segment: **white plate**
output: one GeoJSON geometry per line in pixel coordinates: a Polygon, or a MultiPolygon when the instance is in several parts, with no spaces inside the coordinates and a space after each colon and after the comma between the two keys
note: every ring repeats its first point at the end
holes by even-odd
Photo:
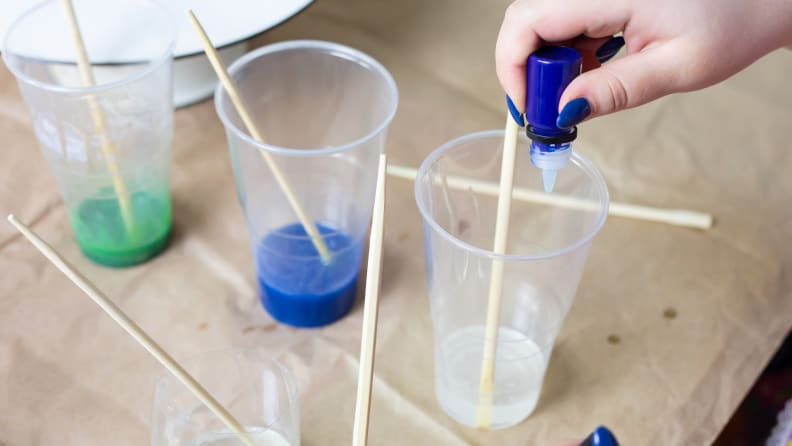
{"type": "MultiPolygon", "coordinates": [[[[204,55],[200,42],[186,17],[185,10],[192,8],[226,63],[230,63],[245,52],[247,40],[287,20],[307,7],[314,0],[158,0],[169,8],[178,22],[179,30],[174,51],[175,62],[174,67],[175,86],[174,91],[174,103],[177,107],[189,104],[210,96],[216,82],[214,74],[204,55]]],[[[52,60],[73,61],[74,50],[70,41],[48,42],[45,46],[36,41],[36,34],[30,36],[30,48],[23,51],[28,54],[52,60]]],[[[0,42],[4,40],[6,30],[16,18],[42,0],[0,0],[0,42]]],[[[145,16],[138,11],[132,9],[115,11],[116,17],[111,18],[103,17],[115,26],[108,26],[107,32],[118,32],[119,27],[133,29],[136,22],[145,21],[145,16]]],[[[123,48],[108,46],[92,53],[92,59],[110,63],[139,60],[140,56],[127,52],[123,48]]],[[[78,17],[88,17],[91,10],[81,11],[75,0],[78,17]]],[[[95,67],[95,76],[100,80],[103,67],[95,67]]],[[[49,20],[60,20],[64,18],[54,15],[49,20]]]]}
{"type": "MultiPolygon", "coordinates": [[[[196,54],[202,52],[201,44],[187,20],[185,12],[188,7],[193,9],[217,48],[219,48],[246,40],[279,24],[306,8],[313,0],[160,0],[161,4],[168,7],[179,22],[180,29],[174,53],[177,58],[196,54]]],[[[0,42],[4,38],[6,30],[14,19],[42,0],[0,0],[0,42]]],[[[63,59],[73,58],[73,48],[69,47],[70,42],[48,42],[48,47],[64,54],[63,59]]],[[[127,24],[146,18],[136,16],[135,10],[118,11],[119,15],[124,17],[127,24]]],[[[80,11],[80,15],[87,13],[80,11]]]]}

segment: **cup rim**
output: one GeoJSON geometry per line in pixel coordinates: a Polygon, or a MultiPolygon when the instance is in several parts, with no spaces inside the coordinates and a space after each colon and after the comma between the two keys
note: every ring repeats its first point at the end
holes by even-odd
{"type": "MultiPolygon", "coordinates": [[[[79,86],[75,87],[59,85],[41,81],[33,78],[17,69],[11,58],[8,46],[13,31],[25,20],[42,9],[56,3],[58,0],[43,0],[28,9],[16,18],[7,29],[2,44],[2,57],[7,67],[18,80],[45,90],[61,93],[95,93],[107,90],[133,82],[146,76],[160,67],[171,58],[176,41],[177,31],[176,22],[171,12],[158,1],[154,0],[126,0],[132,3],[144,3],[157,9],[167,18],[169,39],[162,53],[155,57],[152,57],[144,68],[121,79],[110,82],[98,84],[91,86],[79,86]]],[[[103,63],[99,64],[91,64],[91,66],[103,66],[126,65],[117,63],[103,63]]]]}
{"type": "Polygon", "coordinates": [[[229,76],[233,79],[234,74],[251,61],[260,57],[277,52],[295,50],[322,50],[332,55],[360,63],[381,76],[387,85],[392,101],[391,107],[382,122],[360,138],[337,146],[294,148],[279,146],[260,142],[238,127],[229,117],[225,109],[221,106],[222,100],[227,95],[221,82],[215,88],[214,99],[216,112],[226,129],[230,129],[235,135],[256,148],[271,153],[301,157],[308,157],[338,153],[362,145],[385,130],[392,120],[397,110],[399,101],[399,95],[396,83],[390,72],[379,62],[369,55],[351,47],[337,43],[319,40],[291,40],[263,46],[247,53],[232,63],[228,69],[229,76]]]}
{"type": "Polygon", "coordinates": [[[572,151],[571,160],[592,177],[600,196],[600,214],[591,229],[582,237],[565,247],[544,253],[528,255],[500,254],[470,244],[455,237],[439,225],[432,217],[426,205],[421,187],[421,179],[425,177],[428,170],[441,155],[463,142],[474,139],[480,139],[498,136],[502,139],[506,133],[502,130],[485,130],[464,135],[451,140],[443,144],[433,151],[422,163],[416,175],[414,190],[416,202],[425,224],[429,225],[434,231],[453,244],[469,252],[485,257],[506,261],[528,261],[541,260],[560,256],[576,250],[590,242],[603,226],[607,218],[609,205],[609,195],[604,178],[601,173],[591,161],[574,150],[572,151]]]}
{"type": "MultiPolygon", "coordinates": [[[[273,356],[265,353],[267,352],[261,347],[232,347],[204,351],[182,358],[177,361],[179,365],[199,360],[206,360],[219,355],[236,355],[255,353],[262,359],[267,361],[280,371],[284,378],[291,407],[299,403],[299,390],[296,378],[290,370],[280,361],[273,356]]],[[[175,377],[170,372],[164,371],[155,378],[154,385],[154,392],[152,416],[157,410],[161,410],[157,403],[162,386],[169,382],[173,382],[180,387],[184,385],[175,377]]],[[[274,425],[281,421],[283,414],[279,413],[277,417],[265,426],[253,426],[252,430],[245,426],[245,432],[250,433],[262,432],[271,430],[274,425]]],[[[189,390],[185,389],[183,390],[189,393],[189,390]]]]}

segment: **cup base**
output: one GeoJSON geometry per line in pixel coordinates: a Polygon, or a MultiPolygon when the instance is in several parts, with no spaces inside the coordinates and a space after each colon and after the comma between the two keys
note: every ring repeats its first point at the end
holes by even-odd
{"type": "Polygon", "coordinates": [[[331,252],[331,261],[325,265],[304,229],[298,222],[280,228],[267,234],[256,247],[257,272],[262,304],[269,314],[280,322],[297,327],[307,328],[325,326],[338,320],[347,314],[354,304],[356,287],[362,249],[360,241],[354,241],[348,234],[325,225],[317,224],[317,228],[331,252]]]}
{"type": "MultiPolygon", "coordinates": [[[[518,331],[507,327],[499,327],[498,334],[497,356],[495,366],[493,403],[490,409],[490,430],[503,429],[520,423],[533,412],[537,404],[547,363],[540,349],[534,342],[518,331]]],[[[469,326],[450,334],[441,341],[436,362],[435,389],[437,399],[446,414],[462,425],[477,427],[477,415],[479,407],[479,382],[483,349],[486,330],[484,326],[469,326]]]]}
{"type": "MultiPolygon", "coordinates": [[[[192,442],[186,444],[190,446],[235,446],[244,444],[238,435],[232,432],[226,431],[217,431],[202,434],[192,442]]],[[[255,445],[278,446],[293,446],[283,435],[276,431],[265,428],[245,427],[249,437],[255,445]]]]}
{"type": "Polygon", "coordinates": [[[279,322],[299,328],[315,328],[328,325],[344,317],[351,309],[355,301],[357,274],[349,283],[340,288],[321,295],[313,294],[304,294],[300,295],[286,294],[270,287],[260,278],[259,279],[262,294],[261,299],[262,304],[268,313],[279,322]]]}
{"type": "Polygon", "coordinates": [[[135,249],[130,249],[122,251],[105,251],[80,247],[84,256],[95,263],[104,266],[118,268],[133,266],[143,263],[157,256],[166,249],[170,240],[171,228],[169,225],[167,231],[162,235],[148,244],[135,249]]]}
{"type": "Polygon", "coordinates": [[[169,198],[159,199],[145,192],[136,192],[130,196],[131,209],[134,220],[131,229],[124,221],[117,198],[90,198],[81,202],[71,217],[76,239],[81,250],[86,257],[99,265],[113,267],[124,267],[136,265],[151,259],[163,251],[168,245],[172,225],[169,198]]]}

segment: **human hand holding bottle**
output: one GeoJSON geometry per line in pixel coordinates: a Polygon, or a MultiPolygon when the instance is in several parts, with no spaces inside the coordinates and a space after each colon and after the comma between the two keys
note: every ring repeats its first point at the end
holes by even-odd
{"type": "Polygon", "coordinates": [[[640,105],[668,94],[699,89],[715,84],[735,74],[772,50],[792,44],[792,0],[669,0],[661,2],[634,0],[516,0],[506,11],[496,46],[496,66],[498,77],[505,91],[520,111],[525,109],[525,64],[528,56],[545,43],[562,43],[575,47],[583,54],[585,72],[571,83],[565,91],[559,104],[560,115],[558,121],[559,127],[571,127],[585,119],[640,105]],[[627,55],[600,67],[600,62],[612,57],[626,40],[627,55]],[[624,37],[610,38],[622,31],[624,37]]]}

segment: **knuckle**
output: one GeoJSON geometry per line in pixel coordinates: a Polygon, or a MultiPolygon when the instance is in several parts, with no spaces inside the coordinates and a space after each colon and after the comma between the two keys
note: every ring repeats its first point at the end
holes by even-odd
{"type": "Polygon", "coordinates": [[[535,12],[539,5],[540,1],[536,0],[517,0],[508,5],[504,14],[504,21],[513,21],[523,26],[532,24],[535,19],[535,12]]]}
{"type": "Polygon", "coordinates": [[[631,104],[630,89],[619,75],[611,70],[606,66],[601,67],[604,82],[608,89],[609,94],[605,98],[607,102],[604,104],[608,110],[602,110],[597,112],[611,112],[625,109],[631,104]]]}

